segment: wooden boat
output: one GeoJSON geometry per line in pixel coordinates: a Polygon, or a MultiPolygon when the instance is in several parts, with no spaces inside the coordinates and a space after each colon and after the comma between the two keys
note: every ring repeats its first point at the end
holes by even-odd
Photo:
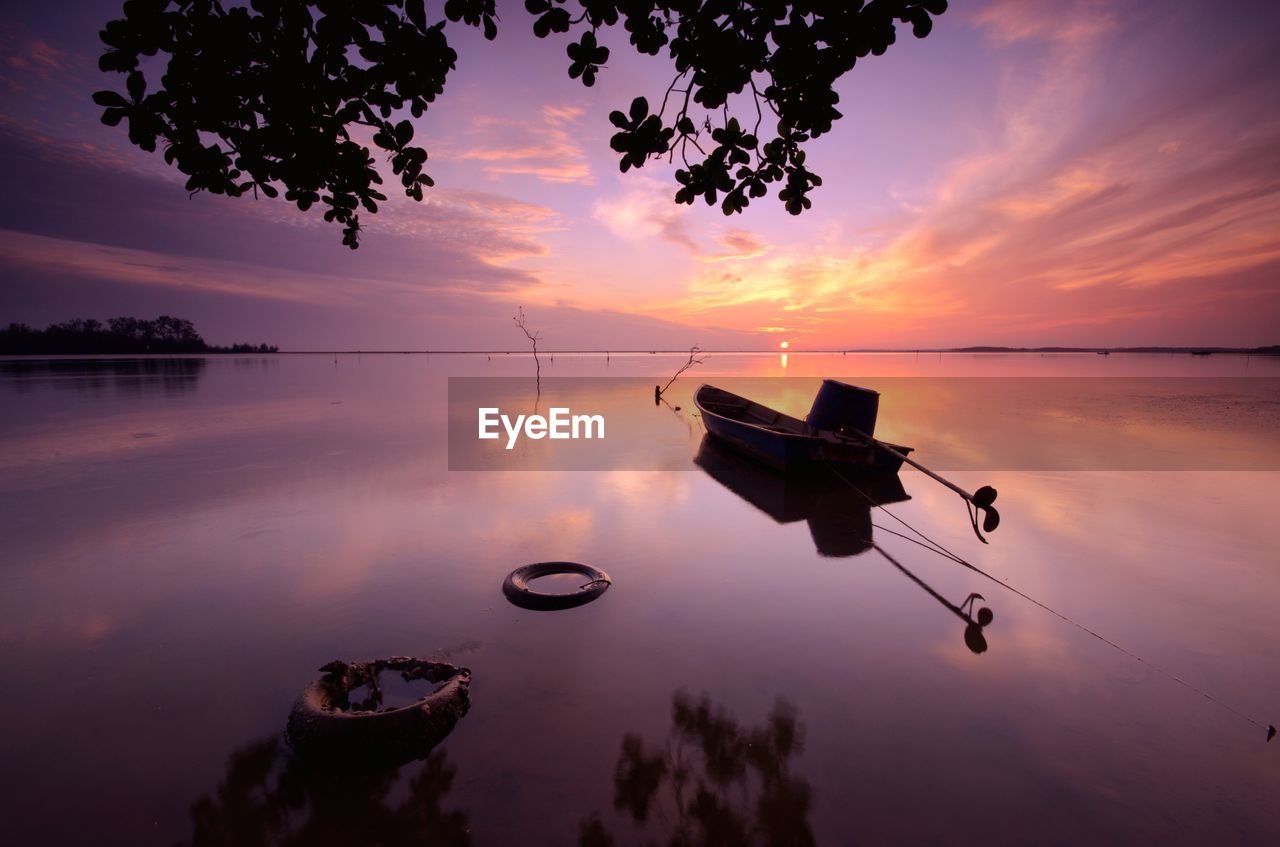
{"type": "MultiPolygon", "coordinates": [[[[880,473],[897,473],[903,459],[857,436],[814,427],[805,422],[714,386],[702,385],[695,393],[694,399],[708,433],[728,445],[779,471],[789,472],[820,468],[824,464],[880,473]]],[[[912,448],[890,444],[886,445],[902,454],[910,453],[912,448]]]]}

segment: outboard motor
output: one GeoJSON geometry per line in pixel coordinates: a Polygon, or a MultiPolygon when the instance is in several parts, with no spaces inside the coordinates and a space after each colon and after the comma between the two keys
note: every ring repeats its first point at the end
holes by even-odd
{"type": "Polygon", "coordinates": [[[824,379],[806,419],[808,425],[817,429],[836,431],[843,427],[857,430],[867,435],[873,435],[878,412],[879,392],[829,379],[824,379]]]}

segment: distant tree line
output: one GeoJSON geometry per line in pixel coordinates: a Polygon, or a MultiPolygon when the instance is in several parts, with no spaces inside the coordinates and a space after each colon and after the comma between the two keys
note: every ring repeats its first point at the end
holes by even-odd
{"type": "Polygon", "coordinates": [[[191,321],[164,315],[152,320],[123,317],[113,318],[104,323],[95,319],[76,319],[53,324],[42,330],[17,322],[0,331],[0,355],[152,354],[201,353],[275,353],[279,349],[275,345],[239,343],[227,347],[208,344],[195,329],[191,321]]]}

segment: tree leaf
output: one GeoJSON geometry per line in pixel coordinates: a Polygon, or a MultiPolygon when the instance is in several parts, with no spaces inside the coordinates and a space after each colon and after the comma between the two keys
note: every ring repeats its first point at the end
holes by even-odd
{"type": "Polygon", "coordinates": [[[118,93],[113,91],[106,90],[95,92],[92,96],[93,102],[99,106],[110,107],[124,107],[129,105],[128,101],[118,93]]]}

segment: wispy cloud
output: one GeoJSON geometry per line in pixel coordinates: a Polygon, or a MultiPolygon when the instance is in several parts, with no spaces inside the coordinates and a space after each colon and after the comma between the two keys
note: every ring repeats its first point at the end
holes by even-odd
{"type": "Polygon", "coordinates": [[[711,237],[717,247],[712,251],[698,254],[699,260],[712,262],[717,261],[749,259],[759,257],[770,251],[773,246],[756,233],[740,228],[732,228],[711,237]]]}
{"type": "Polygon", "coordinates": [[[768,253],[774,246],[756,232],[737,227],[731,227],[707,234],[695,234],[688,207],[672,202],[673,189],[670,184],[649,176],[630,175],[622,179],[623,190],[616,196],[599,200],[593,205],[593,215],[615,235],[629,241],[657,240],[685,248],[692,257],[704,263],[752,259],[768,253]]]}
{"type": "Polygon", "coordinates": [[[546,105],[540,110],[545,121],[550,125],[559,126],[576,124],[585,113],[585,109],[574,105],[562,104],[558,105],[546,105]]]}
{"type": "Polygon", "coordinates": [[[592,183],[592,172],[585,152],[575,137],[575,129],[584,111],[574,106],[549,105],[542,108],[537,118],[524,120],[507,117],[478,116],[472,122],[472,136],[462,148],[451,154],[455,158],[479,162],[482,171],[492,175],[518,175],[531,176],[546,182],[588,184],[592,183]]]}
{"type": "Polygon", "coordinates": [[[387,204],[377,217],[368,219],[368,226],[374,231],[469,252],[495,263],[505,263],[524,258],[548,255],[548,248],[540,236],[561,228],[560,215],[548,206],[522,201],[508,196],[482,191],[435,188],[426,193],[421,204],[404,201],[387,204]]]}
{"type": "MultiPolygon", "coordinates": [[[[0,22],[0,85],[9,90],[9,98],[0,107],[0,114],[12,118],[22,113],[20,120],[28,122],[34,117],[27,108],[34,104],[47,104],[54,99],[65,99],[68,95],[84,97],[85,70],[96,70],[93,60],[81,54],[70,52],[63,41],[64,33],[46,37],[15,21],[12,15],[0,22]]],[[[63,104],[62,117],[77,109],[80,104],[63,104]]],[[[56,119],[56,113],[48,116],[56,119]]]]}
{"type": "Polygon", "coordinates": [[[972,23],[984,30],[993,41],[1004,47],[1022,41],[1041,41],[1071,44],[1093,41],[1114,25],[1118,4],[1104,0],[1079,0],[1064,2],[1060,0],[990,0],[970,16],[972,23]]]}
{"type": "Polygon", "coordinates": [[[686,218],[686,207],[673,203],[671,186],[651,177],[634,175],[625,181],[626,186],[620,196],[596,201],[593,210],[595,217],[603,223],[617,236],[630,240],[655,238],[684,247],[696,253],[700,249],[690,233],[686,218]]]}
{"type": "MultiPolygon", "coordinates": [[[[206,195],[191,197],[168,179],[138,172],[127,157],[121,161],[88,146],[0,133],[0,160],[9,165],[8,184],[13,193],[31,198],[27,206],[11,205],[0,212],[0,227],[104,248],[126,247],[169,256],[180,267],[186,256],[214,257],[236,263],[293,269],[299,276],[350,273],[359,279],[384,279],[436,290],[501,291],[537,283],[536,275],[511,265],[549,253],[543,237],[561,226],[558,213],[548,207],[492,192],[435,188],[419,203],[395,197],[383,205],[378,215],[366,217],[365,247],[356,253],[336,250],[331,226],[281,200],[231,199],[206,195]]],[[[43,255],[50,265],[73,270],[56,249],[20,251],[28,266],[43,255]]],[[[142,261],[149,284],[165,284],[164,262],[142,261]]],[[[113,254],[104,254],[104,267],[122,267],[113,254]]],[[[196,276],[215,288],[212,276],[196,276]]],[[[86,257],[84,250],[72,250],[72,256],[86,257]]]]}
{"type": "MultiPolygon", "coordinates": [[[[237,261],[211,259],[83,241],[0,230],[0,267],[30,275],[62,277],[228,295],[250,298],[313,304],[356,304],[374,297],[390,298],[427,291],[438,292],[478,293],[464,278],[441,280],[424,275],[418,282],[382,276],[357,277],[347,273],[325,274],[237,261]]],[[[529,282],[517,272],[486,281],[490,293],[529,282]]]]}
{"type": "Polygon", "coordinates": [[[24,42],[6,56],[5,61],[10,67],[25,71],[31,71],[46,77],[50,72],[61,70],[67,66],[67,53],[57,48],[40,38],[34,38],[24,42]]]}

